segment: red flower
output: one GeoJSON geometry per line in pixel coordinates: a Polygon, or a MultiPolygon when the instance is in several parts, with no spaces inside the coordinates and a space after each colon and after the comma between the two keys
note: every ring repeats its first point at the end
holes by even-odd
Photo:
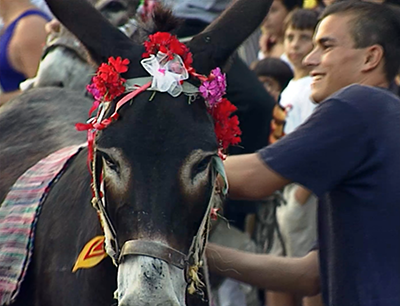
{"type": "Polygon", "coordinates": [[[187,68],[185,69],[189,69],[189,66],[190,68],[193,62],[193,57],[191,51],[190,53],[188,48],[186,55],[184,59],[183,59],[185,67],[187,68]]]}
{"type": "Polygon", "coordinates": [[[150,42],[151,41],[152,41],[157,44],[161,45],[165,44],[164,45],[168,44],[172,36],[170,33],[166,32],[158,32],[152,35],[149,35],[150,42]]]}
{"type": "Polygon", "coordinates": [[[109,60],[109,64],[113,67],[116,72],[120,73],[124,73],[128,70],[128,66],[130,62],[128,59],[122,59],[121,57],[117,57],[115,60],[113,57],[110,57],[109,60]]]}
{"type": "Polygon", "coordinates": [[[193,60],[192,55],[187,46],[179,41],[176,36],[174,36],[167,32],[158,32],[152,35],[149,35],[149,40],[144,43],[146,51],[142,56],[146,58],[150,56],[151,54],[156,55],[159,51],[168,55],[169,59],[173,59],[174,55],[179,55],[182,59],[187,69],[192,65],[193,60]]]}
{"type": "Polygon", "coordinates": [[[105,101],[111,101],[115,98],[124,93],[125,89],[124,83],[127,81],[124,78],[120,77],[120,73],[125,73],[128,69],[129,60],[118,57],[116,59],[110,56],[108,64],[102,63],[98,69],[96,75],[92,79],[92,85],[90,85],[91,91],[97,90],[97,98],[102,96],[105,101]]]}
{"type": "Polygon", "coordinates": [[[210,110],[210,112],[214,120],[214,124],[215,132],[219,145],[224,149],[228,148],[231,145],[236,145],[241,142],[240,134],[241,136],[241,131],[239,127],[239,121],[236,115],[231,117],[232,113],[238,109],[229,101],[224,97],[215,107],[210,110]]]}

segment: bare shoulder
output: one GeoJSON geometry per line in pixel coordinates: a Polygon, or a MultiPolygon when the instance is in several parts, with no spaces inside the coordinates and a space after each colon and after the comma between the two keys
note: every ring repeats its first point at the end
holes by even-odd
{"type": "Polygon", "coordinates": [[[19,21],[15,29],[15,33],[13,37],[17,42],[25,45],[27,43],[36,41],[40,41],[44,43],[46,36],[45,26],[47,22],[42,16],[38,15],[29,15],[19,21]]]}

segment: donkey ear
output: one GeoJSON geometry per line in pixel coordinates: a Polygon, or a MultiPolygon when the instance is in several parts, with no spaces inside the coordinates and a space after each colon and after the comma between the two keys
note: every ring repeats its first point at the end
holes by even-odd
{"type": "Polygon", "coordinates": [[[47,4],[54,15],[61,23],[79,39],[89,52],[93,60],[98,64],[103,62],[107,62],[110,56],[126,58],[130,60],[129,71],[123,75],[128,78],[136,77],[142,75],[144,70],[138,63],[144,50],[142,46],[137,45],[133,42],[118,29],[107,20],[86,0],[46,0],[47,4]]]}
{"type": "Polygon", "coordinates": [[[222,67],[233,53],[247,37],[251,35],[261,23],[266,16],[273,0],[236,0],[230,7],[226,9],[220,17],[213,22],[199,34],[194,37],[188,44],[188,46],[193,54],[194,60],[193,66],[199,73],[207,74],[216,67],[222,67]]]}

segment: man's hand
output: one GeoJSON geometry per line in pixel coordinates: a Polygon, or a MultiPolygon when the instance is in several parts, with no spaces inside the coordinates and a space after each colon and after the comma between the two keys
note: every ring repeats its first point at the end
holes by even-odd
{"type": "Polygon", "coordinates": [[[254,254],[220,246],[209,242],[206,249],[207,263],[211,271],[217,274],[250,284],[259,288],[298,294],[305,296],[313,296],[319,293],[320,288],[319,271],[318,251],[313,251],[304,257],[300,258],[292,258],[263,254],[254,254]]]}

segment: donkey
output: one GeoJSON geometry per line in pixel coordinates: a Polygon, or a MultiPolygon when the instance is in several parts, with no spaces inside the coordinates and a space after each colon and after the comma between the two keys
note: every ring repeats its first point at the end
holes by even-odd
{"type": "MultiPolygon", "coordinates": [[[[34,88],[52,86],[67,88],[78,91],[84,95],[86,92],[86,86],[90,81],[96,69],[96,65],[90,59],[84,47],[75,36],[71,33],[63,26],[59,24],[53,27],[53,31],[48,38],[37,74],[34,80],[30,86],[34,88]]],[[[130,34],[134,31],[135,25],[134,18],[136,10],[139,4],[138,0],[91,0],[90,3],[106,17],[113,25],[130,34]]]]}
{"type": "MultiPolygon", "coordinates": [[[[113,249],[121,251],[116,269],[108,257],[95,267],[71,273],[71,269],[83,245],[93,237],[102,233],[97,213],[91,206],[90,174],[87,168],[87,148],[79,152],[46,197],[36,229],[35,244],[32,260],[19,295],[13,305],[34,306],[113,305],[115,296],[120,306],[168,305],[175,306],[207,304],[208,295],[204,287],[203,298],[196,300],[187,295],[186,290],[191,277],[189,264],[194,255],[191,251],[194,237],[199,237],[199,231],[208,217],[210,200],[214,191],[215,174],[211,165],[218,149],[213,124],[203,99],[199,97],[190,103],[184,95],[173,97],[166,93],[144,91],[118,110],[119,118],[97,134],[95,142],[95,164],[103,168],[105,207],[103,212],[115,230],[113,249]],[[150,246],[159,246],[162,254],[167,249],[169,254],[182,254],[184,260],[177,263],[154,251],[122,252],[138,242],[150,246]]],[[[48,4],[53,13],[85,46],[96,63],[106,62],[110,56],[130,59],[129,69],[122,76],[128,79],[146,76],[146,72],[139,63],[145,48],[134,43],[106,20],[88,2],[79,0],[47,0],[48,4]]],[[[270,7],[271,1],[259,0],[250,1],[238,0],[217,20],[187,44],[193,54],[194,61],[193,65],[198,73],[207,75],[213,68],[224,65],[230,56],[241,43],[261,22],[270,7]]],[[[0,110],[0,120],[8,132],[0,135],[0,147],[33,119],[26,118],[28,122],[19,121],[18,103],[11,103],[7,108],[0,110]]],[[[0,157],[0,174],[6,173],[2,169],[4,162],[14,168],[13,173],[20,173],[51,150],[47,147],[45,153],[38,150],[31,154],[29,162],[24,159],[14,160],[14,156],[0,157]]],[[[43,137],[39,138],[34,129],[24,128],[23,138],[33,140],[27,147],[19,149],[28,153],[31,147],[40,147],[43,137]]],[[[75,100],[78,104],[84,100],[63,90],[64,100],[75,100]]],[[[117,110],[118,100],[114,100],[105,117],[109,117],[117,110]]],[[[5,177],[0,197],[4,198],[4,192],[13,182],[5,177]]],[[[62,115],[66,105],[59,108],[55,104],[53,111],[62,115]]],[[[58,130],[59,121],[46,127],[58,130]]],[[[98,168],[94,167],[95,177],[99,177],[98,168]]],[[[199,248],[197,256],[201,257],[203,251],[199,248]]],[[[197,85],[196,80],[189,80],[192,84],[197,85]]]]}

